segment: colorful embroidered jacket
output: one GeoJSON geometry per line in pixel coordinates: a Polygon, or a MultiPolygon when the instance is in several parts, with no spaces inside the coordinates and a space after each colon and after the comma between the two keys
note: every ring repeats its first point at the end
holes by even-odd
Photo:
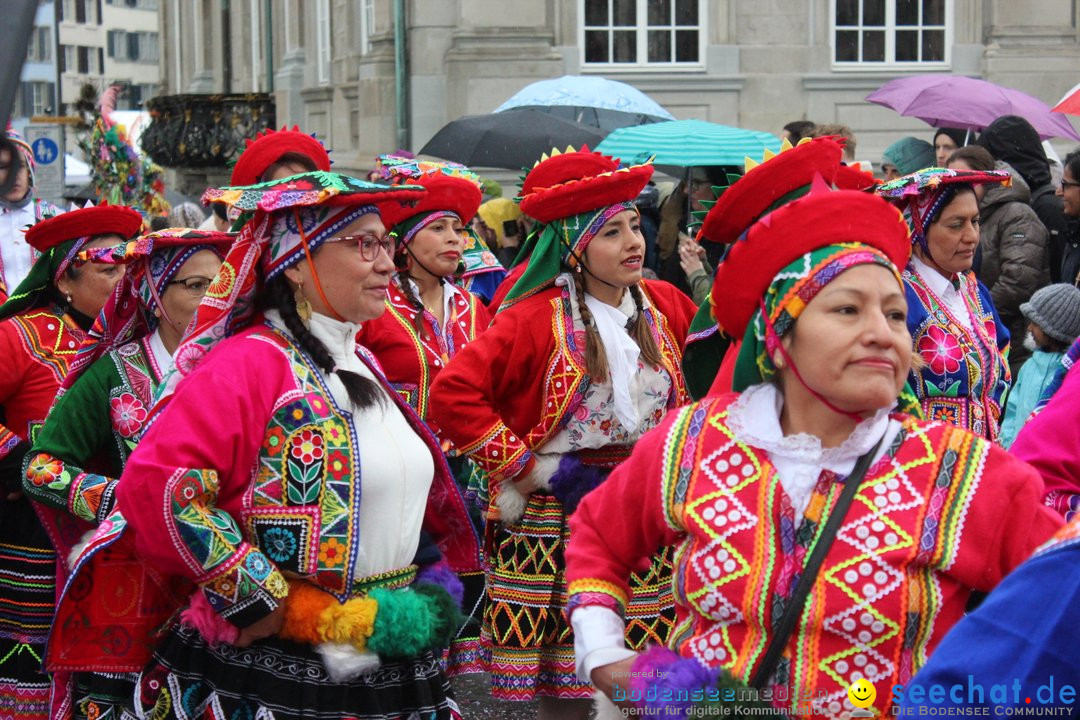
{"type": "Polygon", "coordinates": [[[407,299],[395,280],[388,289],[387,310],[380,318],[364,322],[356,341],[371,352],[383,367],[392,386],[439,435],[429,416],[429,394],[432,381],[451,358],[490,324],[490,314],[477,296],[460,289],[450,304],[450,313],[441,329],[433,314],[425,310],[421,313],[407,299]],[[417,316],[422,317],[423,334],[417,331],[417,316]]]}
{"type": "MultiPolygon", "coordinates": [[[[505,478],[527,472],[533,464],[532,450],[541,447],[561,429],[582,400],[590,381],[585,369],[584,337],[575,334],[570,299],[566,288],[555,286],[519,302],[497,315],[491,327],[453,359],[436,380],[432,389],[432,415],[449,439],[491,476],[493,490],[505,478]]],[[[681,372],[681,348],[696,307],[689,298],[668,283],[644,281],[641,286],[652,307],[643,311],[673,382],[668,406],[673,408],[687,399],[681,372]]]]}
{"type": "Polygon", "coordinates": [[[90,523],[96,524],[112,513],[116,482],[146,422],[154,394],[163,376],[147,337],[125,344],[94,363],[56,403],[34,443],[27,467],[24,489],[32,499],[66,512],[90,523]],[[106,475],[87,471],[95,463],[106,475]]]}
{"type": "MultiPolygon", "coordinates": [[[[362,498],[355,438],[362,431],[336,403],[319,372],[305,355],[280,333],[259,324],[225,340],[180,385],[175,396],[146,431],[117,486],[117,512],[105,519],[77,562],[58,609],[47,658],[50,669],[137,670],[150,657],[154,632],[186,598],[192,582],[199,586],[213,608],[236,626],[245,627],[273,611],[287,592],[283,574],[307,579],[344,601],[355,594],[351,582],[361,549],[356,519],[362,498]],[[109,588],[106,595],[90,591],[99,587],[109,588]]],[[[427,501],[424,524],[454,571],[477,569],[480,544],[434,436],[396,393],[388,392],[432,454],[436,471],[427,501]]],[[[376,364],[360,354],[377,378],[386,381],[376,364]]]]}
{"type": "Polygon", "coordinates": [[[3,423],[0,427],[0,458],[6,457],[21,440],[29,440],[33,431],[43,423],[66,373],[85,334],[70,318],[65,318],[57,307],[34,309],[3,320],[0,325],[0,405],[3,409],[3,423]]]}
{"type": "Polygon", "coordinates": [[[1009,336],[994,307],[988,289],[970,273],[958,275],[959,290],[971,318],[974,332],[967,330],[928,287],[922,277],[909,266],[903,271],[908,307],[908,326],[916,350],[925,362],[921,370],[913,368],[909,376],[909,384],[920,400],[925,418],[945,421],[991,440],[996,440],[999,432],[1003,398],[1011,380],[1008,362],[1009,336]]]}
{"type": "MultiPolygon", "coordinates": [[[[827,554],[770,685],[776,698],[817,697],[829,716],[841,713],[849,684],[862,675],[882,690],[908,681],[963,612],[972,589],[988,591],[1058,528],[1061,520],[1041,504],[1042,486],[1036,474],[997,446],[953,426],[895,414],[902,427],[886,452],[867,472],[827,554]]],[[[681,408],[639,441],[632,455],[600,488],[586,497],[571,520],[571,542],[567,552],[568,612],[587,605],[602,605],[621,613],[626,604],[629,572],[658,545],[677,544],[674,572],[677,621],[668,643],[681,654],[749,681],[793,592],[809,552],[843,489],[842,477],[823,471],[799,526],[791,502],[765,452],[739,441],[726,420],[733,393],[681,408]]],[[[887,714],[890,692],[878,691],[876,709],[887,714]]]]}

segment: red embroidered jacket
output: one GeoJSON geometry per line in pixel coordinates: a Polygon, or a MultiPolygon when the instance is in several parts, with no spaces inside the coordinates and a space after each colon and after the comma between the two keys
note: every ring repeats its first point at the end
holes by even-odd
{"type": "MultiPolygon", "coordinates": [[[[1062,521],[1042,504],[1042,483],[1034,470],[991,443],[955,426],[894,415],[903,427],[884,455],[868,470],[826,556],[774,676],[774,698],[812,700],[834,718],[844,711],[848,686],[860,676],[882,689],[909,682],[952,625],[961,618],[972,589],[988,591],[1060,527],[1062,521]]],[[[663,423],[640,439],[632,454],[601,487],[588,495],[571,518],[571,541],[567,549],[568,613],[587,605],[601,605],[621,613],[627,602],[629,573],[659,545],[676,545],[675,577],[676,624],[668,641],[679,653],[709,667],[722,667],[747,682],[762,660],[773,628],[843,487],[842,478],[823,471],[800,525],[766,452],[739,441],[726,420],[735,394],[708,398],[668,414],[663,423]]],[[[879,691],[875,707],[886,715],[892,696],[879,691]]]]}
{"type": "Polygon", "coordinates": [[[0,458],[5,457],[21,440],[30,439],[31,429],[43,423],[84,335],[82,330],[50,309],[37,308],[0,321],[0,405],[3,409],[3,423],[0,427],[0,458]]]}
{"type": "Polygon", "coordinates": [[[387,312],[378,318],[365,322],[357,336],[357,342],[371,352],[382,366],[391,385],[434,431],[438,435],[438,429],[429,418],[429,394],[432,381],[450,359],[490,324],[490,314],[477,295],[460,289],[450,306],[451,316],[444,319],[446,327],[442,333],[437,331],[435,317],[427,311],[422,312],[422,334],[417,331],[417,318],[421,313],[408,301],[398,285],[393,282],[388,291],[387,312]]]}
{"type": "MultiPolygon", "coordinates": [[[[490,328],[458,354],[433,383],[431,394],[431,415],[443,430],[444,435],[490,474],[493,494],[503,478],[516,476],[532,467],[532,449],[541,447],[561,429],[582,400],[588,377],[585,370],[583,337],[575,337],[566,288],[553,287],[517,303],[497,315],[490,328]]],[[[643,281],[641,288],[652,307],[644,310],[665,365],[674,382],[668,406],[675,407],[687,399],[681,368],[681,349],[696,308],[687,296],[666,282],[643,281]]]]}

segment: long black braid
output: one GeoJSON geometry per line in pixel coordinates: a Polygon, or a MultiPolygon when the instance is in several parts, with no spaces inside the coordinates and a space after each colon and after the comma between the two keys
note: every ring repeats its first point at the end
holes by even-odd
{"type": "Polygon", "coordinates": [[[413,290],[411,278],[407,270],[399,270],[397,274],[398,283],[404,296],[409,303],[416,311],[416,315],[413,320],[413,328],[422,338],[425,334],[423,319],[423,315],[425,308],[422,302],[413,290]]]}
{"type": "Polygon", "coordinates": [[[333,359],[324,344],[310,332],[297,314],[294,293],[283,275],[276,278],[267,285],[263,300],[264,308],[275,309],[279,312],[287,330],[297,344],[315,363],[326,374],[336,374],[343,384],[352,403],[358,409],[365,409],[383,404],[384,394],[377,383],[354,372],[335,367],[333,359]]]}

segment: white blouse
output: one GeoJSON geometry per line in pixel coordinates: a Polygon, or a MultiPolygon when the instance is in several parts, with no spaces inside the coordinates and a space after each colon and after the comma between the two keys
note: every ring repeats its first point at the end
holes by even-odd
{"type": "MultiPolygon", "coordinates": [[[[337,368],[354,372],[378,384],[383,395],[383,403],[360,410],[352,405],[344,385],[336,374],[324,378],[339,407],[352,414],[357,437],[361,499],[357,525],[360,541],[354,580],[404,567],[411,563],[417,550],[427,497],[433,481],[434,462],[428,447],[414,430],[369,368],[357,357],[355,337],[361,326],[314,313],[308,329],[326,346],[337,368]]],[[[267,315],[271,322],[280,327],[280,316],[269,310],[267,315]]]]}
{"type": "Polygon", "coordinates": [[[930,291],[934,293],[955,319],[969,331],[973,331],[973,325],[970,313],[963,297],[953,283],[939,272],[920,259],[912,253],[910,260],[912,267],[923,280],[930,291]]]}

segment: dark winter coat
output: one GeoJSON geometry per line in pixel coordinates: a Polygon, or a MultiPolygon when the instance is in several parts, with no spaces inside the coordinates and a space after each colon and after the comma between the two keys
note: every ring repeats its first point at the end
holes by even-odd
{"type": "Polygon", "coordinates": [[[1003,323],[1008,327],[1012,341],[1010,352],[1010,364],[1015,374],[1022,363],[1030,354],[1022,345],[1027,323],[1019,309],[1021,303],[1026,302],[1037,289],[1049,284],[1047,231],[1035,212],[1027,203],[1030,196],[1028,186],[1015,170],[1004,163],[999,162],[996,169],[1009,171],[1013,178],[1011,186],[990,185],[980,203],[980,242],[983,251],[980,279],[989,289],[995,306],[1003,323]]]}
{"type": "Polygon", "coordinates": [[[1061,275],[1065,245],[1069,232],[1061,198],[1056,195],[1056,190],[1052,183],[1049,164],[1039,136],[1027,120],[1015,115],[998,117],[982,134],[976,143],[987,149],[996,160],[1008,163],[1024,180],[1030,191],[1029,203],[1048,232],[1049,264],[1050,277],[1054,283],[1060,280],[1071,281],[1061,275]]]}

